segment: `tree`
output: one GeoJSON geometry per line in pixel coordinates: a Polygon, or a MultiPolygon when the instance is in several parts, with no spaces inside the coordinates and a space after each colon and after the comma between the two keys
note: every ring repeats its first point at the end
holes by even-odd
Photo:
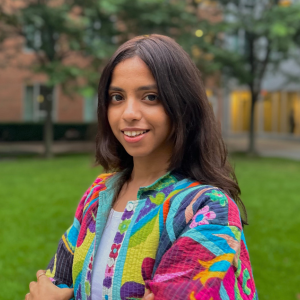
{"type": "MultiPolygon", "coordinates": [[[[10,1],[2,0],[0,4],[0,24],[2,28],[0,42],[12,37],[22,37],[22,42],[33,51],[34,57],[32,68],[33,72],[46,74],[48,79],[47,83],[48,87],[45,103],[46,116],[44,126],[45,157],[52,157],[53,123],[51,118],[53,86],[62,85],[66,93],[78,92],[85,96],[94,96],[101,67],[106,58],[110,56],[118,45],[134,35],[156,32],[166,34],[180,38],[190,32],[192,27],[197,21],[195,13],[188,10],[184,2],[176,0],[172,2],[159,0],[134,0],[130,1],[122,0],[64,0],[60,1],[38,0],[24,0],[21,6],[14,6],[10,1]]],[[[20,45],[16,46],[20,49],[20,45]]]]}
{"type": "Polygon", "coordinates": [[[297,48],[297,41],[299,41],[300,23],[300,4],[296,4],[288,6],[282,5],[283,1],[273,0],[265,0],[261,1],[255,0],[226,0],[222,1],[211,1],[214,5],[215,9],[210,12],[214,15],[222,15],[222,19],[217,22],[210,22],[208,17],[207,22],[202,23],[202,29],[204,33],[204,38],[199,41],[199,47],[204,51],[210,55],[211,59],[202,62],[207,68],[207,62],[209,65],[209,71],[221,70],[224,76],[237,79],[240,84],[247,85],[251,94],[250,128],[249,133],[249,141],[248,154],[255,154],[255,144],[254,121],[255,106],[259,98],[262,87],[262,82],[267,72],[273,70],[278,70],[281,63],[293,54],[293,50],[297,48]],[[228,41],[235,37],[238,46],[232,46],[228,41]]]}
{"type": "MultiPolygon", "coordinates": [[[[81,9],[76,3],[76,1],[66,1],[62,3],[55,3],[54,1],[40,0],[23,2],[21,7],[15,7],[4,1],[1,4],[0,9],[1,23],[7,27],[6,36],[2,36],[3,40],[13,37],[23,37],[22,41],[27,47],[33,51],[34,57],[31,67],[34,72],[46,74],[48,79],[46,93],[44,100],[44,105],[46,113],[44,127],[45,156],[49,159],[52,155],[53,126],[52,121],[52,105],[53,89],[55,85],[62,84],[64,91],[68,92],[75,87],[74,92],[78,92],[82,88],[83,93],[85,90],[80,78],[91,78],[91,70],[90,63],[91,61],[84,52],[86,48],[85,34],[91,25],[88,19],[81,14],[81,9]]],[[[112,42],[104,44],[107,47],[102,47],[102,53],[106,53],[112,44],[112,42]]],[[[107,35],[111,32],[107,30],[107,35]]]]}

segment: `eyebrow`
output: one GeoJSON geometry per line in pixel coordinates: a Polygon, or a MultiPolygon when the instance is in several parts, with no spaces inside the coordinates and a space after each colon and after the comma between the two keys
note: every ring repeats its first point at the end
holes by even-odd
{"type": "MultiPolygon", "coordinates": [[[[137,87],[137,91],[153,90],[153,89],[157,90],[157,85],[155,84],[151,85],[143,86],[140,86],[138,89],[137,87]]],[[[123,89],[115,86],[111,86],[110,85],[109,90],[120,92],[126,92],[123,89]]]]}

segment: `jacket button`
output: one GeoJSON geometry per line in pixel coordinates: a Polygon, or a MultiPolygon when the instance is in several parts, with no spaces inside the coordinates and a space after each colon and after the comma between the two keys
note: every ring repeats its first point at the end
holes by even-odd
{"type": "Polygon", "coordinates": [[[134,209],[134,205],[132,203],[128,203],[126,206],[127,211],[132,211],[134,209]]]}
{"type": "Polygon", "coordinates": [[[108,262],[108,266],[111,267],[114,265],[114,259],[113,258],[109,258],[108,262]]]}

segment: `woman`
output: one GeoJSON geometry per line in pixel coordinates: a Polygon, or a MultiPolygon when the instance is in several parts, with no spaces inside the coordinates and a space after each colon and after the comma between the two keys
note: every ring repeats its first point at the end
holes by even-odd
{"type": "Polygon", "coordinates": [[[245,217],[245,209],[239,197],[240,191],[234,173],[227,160],[227,154],[198,70],[184,50],[170,38],[159,35],[135,37],[122,45],[109,61],[102,74],[99,85],[97,154],[96,161],[106,169],[115,172],[100,175],[84,195],[78,206],[73,224],[61,238],[57,252],[50,263],[45,277],[43,271],[37,271],[38,283],[31,283],[31,292],[26,299],[69,299],[74,291],[75,299],[153,299],[257,299],[251,267],[242,227],[246,220],[242,220],[236,202],[240,206],[245,217]],[[50,283],[47,277],[57,286],[68,288],[59,290],[50,283]]]}

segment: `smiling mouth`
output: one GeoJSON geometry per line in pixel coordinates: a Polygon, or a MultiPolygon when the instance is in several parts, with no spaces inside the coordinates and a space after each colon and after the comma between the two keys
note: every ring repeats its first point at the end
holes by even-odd
{"type": "Polygon", "coordinates": [[[146,133],[150,131],[151,130],[145,130],[141,131],[122,131],[122,133],[128,137],[136,137],[146,133]]]}

